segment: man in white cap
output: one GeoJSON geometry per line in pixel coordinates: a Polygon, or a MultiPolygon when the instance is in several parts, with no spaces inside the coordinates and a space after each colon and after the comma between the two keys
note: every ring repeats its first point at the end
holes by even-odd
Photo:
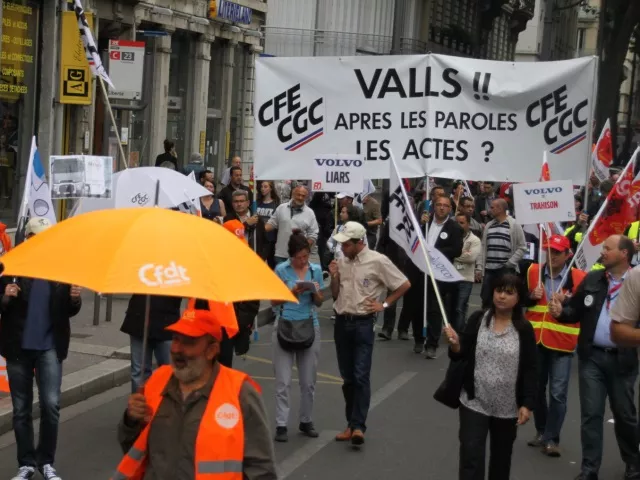
{"type": "Polygon", "coordinates": [[[341,232],[332,237],[340,243],[344,257],[337,261],[333,260],[329,266],[331,277],[331,289],[337,316],[334,327],[334,336],[339,368],[343,383],[342,388],[346,406],[347,429],[336,437],[336,441],[350,441],[352,445],[359,446],[364,443],[364,435],[371,396],[370,377],[374,339],[374,327],[378,313],[383,311],[405,294],[410,289],[410,283],[400,271],[384,254],[370,250],[365,244],[366,228],[358,222],[347,222],[341,232]],[[391,292],[383,301],[381,297],[391,292]]]}
{"type": "MultiPolygon", "coordinates": [[[[19,470],[13,480],[25,480],[34,476],[37,468],[46,480],[61,480],[54,467],[58,433],[62,371],[62,363],[67,357],[70,340],[70,318],[78,313],[81,307],[80,287],[39,279],[8,277],[0,277],[0,287],[3,294],[0,304],[2,319],[2,333],[0,337],[0,354],[5,358],[13,408],[13,427],[16,439],[19,470]],[[39,444],[35,447],[32,417],[34,373],[37,377],[40,400],[40,423],[39,444]]],[[[26,225],[25,236],[27,240],[51,227],[50,220],[34,216],[26,225]]]]}

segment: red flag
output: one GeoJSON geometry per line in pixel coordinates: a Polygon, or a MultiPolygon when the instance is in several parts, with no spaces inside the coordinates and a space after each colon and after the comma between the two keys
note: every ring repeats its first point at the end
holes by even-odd
{"type": "Polygon", "coordinates": [[[541,170],[540,181],[550,181],[551,179],[550,171],[547,159],[547,153],[546,151],[544,152],[542,168],[541,170]]]}
{"type": "Polygon", "coordinates": [[[598,245],[604,242],[609,236],[622,234],[627,226],[635,220],[637,207],[636,200],[638,197],[636,195],[640,190],[640,178],[633,179],[633,168],[626,168],[607,197],[604,210],[591,230],[589,237],[591,244],[598,245]]]}
{"type": "Polygon", "coordinates": [[[608,119],[605,124],[598,140],[592,152],[592,165],[594,173],[599,180],[602,181],[606,180],[609,176],[609,167],[611,166],[613,159],[613,155],[610,124],[608,119]]]}

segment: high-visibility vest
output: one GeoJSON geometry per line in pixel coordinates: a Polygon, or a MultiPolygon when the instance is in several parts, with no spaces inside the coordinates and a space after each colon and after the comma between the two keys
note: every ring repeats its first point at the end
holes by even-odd
{"type": "MultiPolygon", "coordinates": [[[[260,391],[259,387],[244,373],[220,365],[217,376],[200,424],[195,447],[195,473],[194,480],[243,480],[244,428],[239,397],[242,386],[247,381],[251,383],[260,391]]],[[[148,459],[147,450],[149,432],[152,420],[143,430],[131,448],[123,458],[111,480],[143,480],[148,459]]],[[[172,366],[162,366],[157,369],[145,385],[145,395],[154,417],[163,399],[162,393],[172,376],[172,366]]]]}
{"type": "MultiPolygon", "coordinates": [[[[573,231],[578,227],[574,224],[565,230],[564,236],[569,237],[573,231]]],[[[577,232],[574,237],[575,242],[578,244],[582,241],[583,236],[583,232],[577,232]]]]}
{"type": "Polygon", "coordinates": [[[599,262],[597,262],[592,266],[591,271],[605,270],[603,269],[607,268],[602,264],[599,262]]]}
{"type": "Polygon", "coordinates": [[[640,232],[640,221],[631,222],[628,233],[627,237],[633,240],[637,240],[640,232]]]}
{"type": "Polygon", "coordinates": [[[0,392],[9,393],[10,391],[9,387],[7,370],[6,366],[6,362],[4,358],[0,356],[0,392]]]}
{"type": "MultiPolygon", "coordinates": [[[[543,295],[536,305],[528,308],[525,314],[525,318],[530,321],[534,329],[537,344],[540,344],[549,349],[564,352],[573,352],[577,346],[580,329],[580,323],[568,324],[563,324],[554,319],[548,312],[548,302],[546,292],[543,288],[543,295]]],[[[529,268],[527,275],[528,283],[528,289],[530,293],[539,285],[539,264],[532,264],[529,268]]],[[[586,273],[578,269],[571,268],[571,272],[573,283],[573,294],[586,275],[586,273]]]]}

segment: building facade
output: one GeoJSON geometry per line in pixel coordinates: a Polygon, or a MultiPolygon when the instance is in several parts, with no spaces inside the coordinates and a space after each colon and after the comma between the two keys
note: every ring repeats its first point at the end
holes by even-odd
{"type": "Polygon", "coordinates": [[[265,53],[280,56],[369,55],[439,53],[460,56],[500,60],[513,60],[517,38],[533,15],[534,0],[286,0],[269,0],[269,9],[265,31],[265,53]],[[397,14],[399,21],[394,21],[397,14]]]}
{"type": "MultiPolygon", "coordinates": [[[[117,138],[100,88],[89,78],[79,103],[61,103],[69,100],[66,89],[76,88],[67,64],[83,52],[61,47],[74,22],[66,18],[71,4],[66,0],[14,0],[2,2],[3,32],[3,47],[1,56],[0,115],[3,120],[0,131],[0,221],[14,226],[23,189],[32,135],[36,135],[43,164],[54,154],[89,154],[114,156],[115,169],[139,165],[153,165],[157,155],[163,152],[163,140],[174,141],[179,168],[187,163],[192,153],[199,152],[218,176],[233,155],[241,155],[248,174],[253,148],[253,84],[255,57],[262,52],[262,27],[266,20],[267,2],[260,0],[146,0],[84,0],[83,5],[93,26],[94,36],[105,67],[109,70],[111,40],[134,42],[141,53],[137,58],[142,64],[140,95],[136,98],[110,98],[126,157],[121,159],[117,138]]],[[[120,81],[128,83],[127,74],[120,81]]]]}
{"type": "Polygon", "coordinates": [[[580,4],[574,0],[535,0],[535,6],[534,17],[520,37],[516,48],[515,57],[516,61],[550,61],[574,58],[578,35],[580,4]]]}

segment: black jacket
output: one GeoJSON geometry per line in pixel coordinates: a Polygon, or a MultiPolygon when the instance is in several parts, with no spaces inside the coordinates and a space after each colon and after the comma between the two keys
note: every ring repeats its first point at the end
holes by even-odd
{"type": "Polygon", "coordinates": [[[176,157],[169,153],[165,152],[165,153],[158,155],[156,158],[155,166],[160,167],[163,163],[168,162],[172,163],[174,165],[174,169],[178,171],[178,166],[176,157]]]}
{"type": "MultiPolygon", "coordinates": [[[[573,296],[565,302],[561,315],[558,321],[562,323],[575,323],[580,322],[580,329],[577,352],[579,357],[586,358],[590,355],[598,320],[608,294],[608,281],[604,270],[596,270],[588,273],[573,296]]],[[[620,367],[632,369],[638,367],[637,348],[618,348],[618,358],[620,367]]]]}
{"type": "Polygon", "coordinates": [[[228,213],[233,213],[234,211],[232,203],[232,198],[234,190],[245,190],[248,194],[250,209],[253,208],[253,194],[249,187],[242,185],[237,189],[234,189],[230,184],[221,189],[217,197],[222,200],[225,206],[225,211],[228,213]]]}
{"type": "Polygon", "coordinates": [[[335,197],[335,193],[315,192],[312,197],[309,206],[314,212],[319,228],[319,234],[325,241],[330,237],[334,228],[334,218],[332,205],[332,201],[335,197]]]}
{"type": "MultiPolygon", "coordinates": [[[[520,340],[519,364],[516,388],[516,400],[518,407],[525,407],[532,411],[536,404],[538,375],[537,370],[537,350],[534,331],[530,323],[526,320],[521,326],[517,328],[520,340]]],[[[461,350],[456,354],[449,348],[449,357],[453,360],[465,359],[468,363],[465,371],[463,387],[467,394],[469,399],[475,398],[475,387],[474,383],[476,346],[479,329],[484,317],[484,311],[475,311],[468,319],[464,330],[459,337],[461,350]]]]}
{"type": "MultiPolygon", "coordinates": [[[[464,231],[453,218],[449,218],[445,223],[434,245],[435,248],[439,251],[451,262],[462,254],[464,239],[464,231]]],[[[429,220],[429,228],[431,228],[433,217],[429,220]]]]}
{"type": "MultiPolygon", "coordinates": [[[[253,250],[265,261],[269,252],[267,242],[267,237],[265,227],[265,222],[259,216],[258,221],[255,225],[250,226],[245,222],[243,222],[244,227],[249,239],[249,247],[253,250]]],[[[232,220],[239,220],[238,216],[232,209],[223,219],[223,223],[232,220]]]]}
{"type": "Polygon", "coordinates": [[[387,256],[393,263],[397,267],[402,271],[408,258],[404,250],[394,241],[390,237],[389,231],[390,227],[389,219],[387,218],[381,227],[380,237],[376,246],[377,251],[387,256]]]}
{"type": "MultiPolygon", "coordinates": [[[[171,332],[165,331],[165,327],[177,322],[180,317],[180,311],[182,299],[180,297],[160,296],[152,295],[150,299],[150,306],[149,339],[156,341],[166,341],[170,340],[172,336],[171,332]]],[[[133,295],[130,299],[123,323],[120,330],[124,333],[140,339],[142,339],[144,334],[144,326],[146,306],[146,295],[133,295]]]]}
{"type": "MultiPolygon", "coordinates": [[[[0,322],[0,355],[9,360],[16,360],[21,357],[23,333],[28,309],[28,301],[31,290],[32,279],[26,278],[16,278],[15,283],[21,288],[18,297],[10,299],[7,305],[0,304],[1,317],[0,322]]],[[[56,282],[50,282],[51,290],[49,309],[53,327],[53,339],[59,361],[65,360],[68,354],[70,339],[70,318],[79,313],[82,303],[80,298],[72,300],[70,296],[70,285],[56,282]]],[[[0,288],[3,293],[7,284],[14,283],[12,277],[3,277],[0,281],[0,288]]]]}

